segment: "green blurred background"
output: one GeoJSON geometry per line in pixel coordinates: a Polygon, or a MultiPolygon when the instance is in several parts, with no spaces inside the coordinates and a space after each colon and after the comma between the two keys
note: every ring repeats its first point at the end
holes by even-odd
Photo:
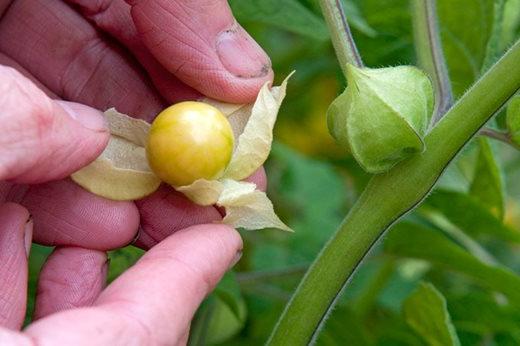
{"type": "MultiPolygon", "coordinates": [[[[317,341],[318,345],[418,345],[435,344],[412,323],[420,308],[409,296],[423,280],[432,283],[444,297],[459,339],[462,345],[520,345],[520,310],[517,305],[520,292],[520,250],[520,154],[504,144],[479,139],[472,142],[451,166],[424,205],[392,229],[375,247],[358,271],[334,310],[317,341]]],[[[325,115],[328,105],[346,87],[317,4],[311,0],[232,0],[231,4],[238,20],[271,56],[278,83],[295,69],[275,131],[275,144],[266,167],[269,178],[269,193],[280,216],[295,230],[294,235],[272,230],[242,232],[245,243],[243,258],[201,307],[193,324],[190,344],[259,345],[264,343],[304,272],[350,208],[369,179],[346,151],[338,148],[328,134],[325,115]]],[[[489,54],[489,43],[495,34],[496,52],[502,52],[517,38],[520,19],[520,0],[439,0],[438,5],[442,37],[455,94],[459,97],[481,73],[487,63],[499,54],[489,54]]],[[[415,63],[410,7],[408,0],[353,0],[344,2],[356,42],[367,67],[381,67],[415,63]]],[[[136,261],[142,251],[130,247],[111,253],[110,280],[136,261]]],[[[38,270],[51,249],[34,245],[31,257],[30,292],[34,294],[38,270]]],[[[502,114],[494,126],[502,126],[502,114]]]]}

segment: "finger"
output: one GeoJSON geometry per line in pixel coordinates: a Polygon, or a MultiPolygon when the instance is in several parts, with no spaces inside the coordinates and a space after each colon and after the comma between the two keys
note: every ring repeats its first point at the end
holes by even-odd
{"type": "Polygon", "coordinates": [[[106,284],[107,269],[107,256],[105,252],[75,247],[57,247],[47,259],[39,275],[37,294],[33,319],[39,319],[56,312],[73,308],[88,306],[92,305],[99,295],[106,284]]]}
{"type": "Polygon", "coordinates": [[[28,71],[15,61],[9,57],[5,55],[0,53],[0,65],[8,66],[15,69],[27,78],[31,80],[34,84],[48,96],[53,99],[57,99],[57,96],[41,82],[28,72],[28,71]]]}
{"type": "Polygon", "coordinates": [[[15,60],[39,80],[44,82],[52,91],[64,99],[81,103],[103,110],[115,106],[120,112],[150,120],[164,107],[162,101],[155,91],[149,80],[135,61],[128,56],[122,49],[111,43],[84,18],[60,0],[16,0],[4,15],[0,23],[0,50],[15,60]]]}
{"type": "Polygon", "coordinates": [[[0,102],[2,130],[0,134],[0,180],[12,180],[17,182],[32,183],[62,178],[87,164],[100,154],[108,142],[109,134],[104,118],[100,112],[89,107],[77,104],[54,101],[49,98],[28,79],[15,70],[4,66],[0,66],[0,102]]]}
{"type": "Polygon", "coordinates": [[[100,296],[93,307],[65,311],[42,319],[27,327],[26,332],[37,344],[112,345],[141,344],[174,344],[182,338],[198,306],[234,261],[242,246],[241,239],[236,231],[224,225],[200,225],[176,233],[159,244],[144,255],[138,263],[113,282],[100,296]]]}
{"type": "Polygon", "coordinates": [[[44,184],[31,186],[20,202],[30,211],[33,216],[35,225],[34,232],[34,240],[39,243],[50,246],[75,246],[100,250],[109,250],[121,247],[131,242],[135,237],[139,224],[139,213],[134,203],[111,201],[89,193],[69,180],[65,180],[44,184]]]}
{"type": "Polygon", "coordinates": [[[35,346],[32,342],[29,337],[19,332],[0,327],[0,345],[19,346],[35,346]]]}
{"type": "Polygon", "coordinates": [[[123,0],[104,0],[95,2],[88,0],[67,0],[67,2],[78,7],[84,16],[95,23],[97,27],[110,35],[120,42],[130,50],[147,72],[156,87],[162,96],[170,103],[174,103],[186,100],[192,100],[200,98],[201,94],[182,82],[165,68],[156,60],[145,46],[138,34],[130,13],[131,7],[123,0]]]}
{"type": "Polygon", "coordinates": [[[8,328],[17,329],[21,327],[25,316],[28,272],[27,256],[30,248],[32,232],[32,224],[29,213],[25,208],[13,203],[0,204],[0,264],[0,276],[2,279],[0,282],[0,325],[8,328]]]}
{"type": "Polygon", "coordinates": [[[246,179],[246,181],[251,182],[256,184],[258,190],[263,191],[265,192],[267,188],[267,178],[265,170],[263,166],[262,166],[254,172],[251,176],[246,179]]]}
{"type": "Polygon", "coordinates": [[[135,245],[144,249],[148,249],[177,231],[190,226],[218,221],[222,219],[221,215],[213,206],[205,207],[194,204],[182,194],[167,186],[162,185],[160,189],[150,196],[135,202],[138,208],[141,216],[141,229],[135,245]]]}
{"type": "Polygon", "coordinates": [[[259,89],[266,82],[272,80],[273,74],[269,58],[261,48],[234,19],[226,0],[199,0],[185,1],[153,0],[147,1],[133,0],[127,2],[132,5],[131,13],[140,36],[149,50],[160,63],[184,82],[208,96],[230,102],[241,103],[251,102],[255,99],[259,89]]]}

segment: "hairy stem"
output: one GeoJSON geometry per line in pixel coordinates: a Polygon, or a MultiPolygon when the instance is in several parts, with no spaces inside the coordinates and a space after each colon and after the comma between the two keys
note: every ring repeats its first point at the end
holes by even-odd
{"type": "Polygon", "coordinates": [[[441,42],[436,12],[436,0],[412,0],[413,26],[416,53],[419,66],[426,71],[434,83],[435,95],[435,107],[434,114],[432,118],[432,124],[437,123],[453,104],[453,97],[452,90],[441,42]]]}
{"type": "Polygon", "coordinates": [[[319,2],[325,19],[329,28],[332,42],[341,68],[346,79],[347,73],[346,68],[347,64],[351,64],[357,67],[363,67],[363,63],[352,36],[345,12],[344,12],[341,0],[320,0],[319,2]]]}
{"type": "Polygon", "coordinates": [[[365,256],[385,231],[400,218],[418,205],[427,195],[450,162],[464,146],[480,129],[520,88],[520,41],[518,41],[447,113],[425,138],[426,151],[402,162],[386,173],[374,176],[337,231],[325,246],[307,272],[278,322],[268,342],[271,345],[306,345],[317,337],[320,328],[340,294],[365,256]]]}

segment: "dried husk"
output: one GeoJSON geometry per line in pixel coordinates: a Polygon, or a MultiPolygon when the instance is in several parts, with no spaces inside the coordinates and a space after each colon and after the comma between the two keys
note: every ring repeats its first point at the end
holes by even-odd
{"type": "Polygon", "coordinates": [[[117,200],[134,200],[142,198],[154,192],[159,186],[161,182],[151,170],[148,165],[145,150],[146,138],[150,125],[144,121],[132,118],[118,112],[113,108],[106,111],[105,115],[112,135],[107,146],[101,155],[89,165],[71,175],[72,180],[90,192],[108,199],[117,200]]]}
{"type": "MultiPolygon", "coordinates": [[[[217,180],[200,179],[189,185],[174,188],[196,203],[203,206],[216,205],[226,209],[226,215],[222,222],[237,228],[253,229],[274,228],[291,231],[276,215],[271,202],[264,192],[257,190],[255,184],[241,181],[249,176],[262,166],[270,153],[273,136],[273,129],[279,108],[285,95],[288,77],[280,86],[271,88],[266,84],[262,87],[254,104],[241,105],[225,103],[209,99],[202,100],[219,109],[228,119],[232,127],[236,140],[232,158],[222,177],[217,180]]],[[[155,191],[161,183],[149,167],[146,158],[145,147],[150,125],[142,120],[133,119],[112,109],[106,112],[112,135],[109,144],[101,156],[89,165],[72,175],[72,179],[89,191],[107,198],[117,200],[132,200],[141,198],[155,191]]]]}

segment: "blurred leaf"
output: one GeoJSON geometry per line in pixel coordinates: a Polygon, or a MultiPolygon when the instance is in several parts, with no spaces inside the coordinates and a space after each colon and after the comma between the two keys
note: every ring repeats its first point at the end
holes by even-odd
{"type": "Polygon", "coordinates": [[[370,26],[366,20],[362,15],[360,10],[354,2],[346,0],[343,0],[344,10],[348,19],[350,26],[358,30],[366,35],[370,37],[375,37],[377,34],[376,30],[370,26]]]}
{"type": "Polygon", "coordinates": [[[506,0],[504,8],[504,12],[500,47],[503,51],[518,38],[518,30],[520,27],[520,0],[506,0]]]}
{"type": "Polygon", "coordinates": [[[223,342],[229,339],[239,332],[243,328],[247,314],[247,308],[243,299],[235,273],[232,271],[228,271],[211,294],[198,309],[190,334],[189,345],[200,345],[215,344],[223,342]]]}
{"type": "Polygon", "coordinates": [[[350,345],[363,346],[373,344],[370,340],[369,335],[363,324],[363,320],[351,310],[345,307],[339,307],[334,309],[327,321],[323,329],[320,333],[316,344],[321,346],[350,345]]]}
{"type": "Polygon", "coordinates": [[[506,124],[510,137],[511,135],[511,140],[520,146],[520,94],[511,99],[508,105],[506,115],[506,124]]]}
{"type": "Polygon", "coordinates": [[[229,304],[220,299],[216,299],[215,302],[214,310],[208,325],[207,338],[207,344],[219,344],[229,339],[238,333],[244,326],[247,315],[245,301],[241,298],[237,302],[238,314],[232,311],[229,304]]]}
{"type": "Polygon", "coordinates": [[[296,264],[311,261],[342,219],[349,193],[343,181],[332,165],[326,162],[308,158],[279,143],[274,143],[268,168],[270,180],[269,192],[278,207],[281,215],[285,215],[289,225],[295,230],[294,234],[283,238],[288,242],[281,248],[273,244],[257,248],[256,258],[261,262],[266,263],[267,267],[296,264]],[[278,251],[290,251],[292,261],[283,263],[282,259],[283,254],[277,255],[271,251],[274,247],[278,247],[278,251]],[[274,258],[278,258],[278,263],[274,263],[274,258]]]}
{"type": "Polygon", "coordinates": [[[378,67],[396,65],[411,64],[414,59],[413,39],[412,37],[409,0],[355,0],[354,2],[358,7],[363,17],[370,26],[377,32],[377,36],[373,37],[364,37],[354,32],[354,38],[365,62],[367,66],[378,67]]]}
{"type": "Polygon", "coordinates": [[[35,298],[36,300],[37,287],[40,271],[46,260],[53,250],[53,247],[49,247],[36,244],[33,243],[31,247],[28,266],[28,294],[26,313],[24,324],[25,326],[32,321],[32,317],[34,310],[35,298]]]}
{"type": "Polygon", "coordinates": [[[296,0],[258,0],[254,1],[230,0],[229,3],[238,21],[251,21],[274,26],[280,28],[317,40],[323,41],[328,39],[328,32],[325,24],[323,20],[296,0]]]}
{"type": "Polygon", "coordinates": [[[444,190],[435,190],[426,201],[427,205],[435,208],[456,226],[468,234],[475,237],[477,236],[486,235],[506,241],[520,242],[520,233],[506,225],[485,207],[473,198],[463,193],[444,190]]]}
{"type": "Polygon", "coordinates": [[[432,284],[422,282],[419,286],[405,301],[403,305],[403,313],[408,324],[420,335],[421,335],[428,344],[433,346],[460,345],[460,343],[450,317],[444,297],[432,284]]]}
{"type": "Polygon", "coordinates": [[[472,291],[452,298],[448,297],[448,301],[453,322],[458,330],[464,330],[484,335],[499,333],[507,333],[520,335],[520,310],[509,305],[500,304],[496,298],[482,292],[472,291]]]}
{"type": "Polygon", "coordinates": [[[479,153],[476,164],[474,176],[470,189],[470,194],[484,206],[488,208],[492,214],[498,216],[499,219],[502,219],[504,214],[504,185],[502,172],[497,160],[494,155],[490,142],[487,138],[478,138],[479,149],[479,153]]]}
{"type": "Polygon", "coordinates": [[[240,320],[241,314],[241,309],[240,305],[243,299],[242,298],[239,285],[237,281],[235,273],[232,271],[228,271],[221,280],[214,291],[214,293],[219,297],[222,302],[228,306],[230,310],[234,313],[236,318],[240,320]]]}
{"type": "Polygon", "coordinates": [[[437,0],[437,7],[440,24],[442,42],[455,95],[460,96],[473,82],[479,76],[486,54],[487,46],[492,30],[494,15],[494,0],[437,0]]]}
{"type": "Polygon", "coordinates": [[[127,246],[127,247],[115,250],[108,253],[109,260],[108,283],[114,280],[125,271],[130,267],[135,264],[144,253],[145,251],[133,246],[127,246]]]}
{"type": "Polygon", "coordinates": [[[466,275],[482,286],[492,290],[502,292],[509,300],[511,304],[520,307],[520,277],[508,269],[497,265],[492,265],[484,263],[456,244],[440,233],[427,227],[406,222],[402,222],[391,229],[384,243],[385,249],[389,254],[426,260],[443,268],[457,272],[466,275]]]}
{"type": "Polygon", "coordinates": [[[502,41],[504,19],[505,1],[507,0],[494,0],[493,13],[493,20],[489,38],[486,47],[485,55],[483,63],[481,68],[481,72],[487,71],[498,59],[503,53],[501,45],[502,41]]]}

